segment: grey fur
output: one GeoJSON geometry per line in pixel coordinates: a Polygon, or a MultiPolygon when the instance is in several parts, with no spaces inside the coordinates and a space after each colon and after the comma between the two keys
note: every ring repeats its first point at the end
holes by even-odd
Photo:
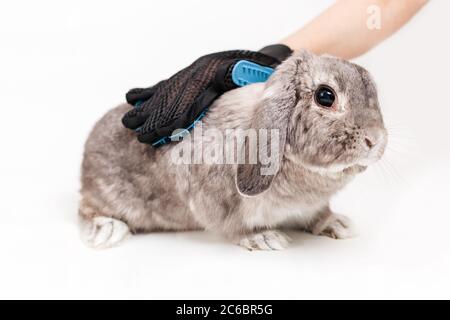
{"type": "MultiPolygon", "coordinates": [[[[236,128],[275,128],[280,130],[281,164],[275,176],[261,176],[259,172],[260,165],[208,164],[173,165],[169,157],[175,144],[155,149],[138,142],[133,132],[124,128],[121,123],[121,117],[131,106],[124,104],[108,112],[95,126],[86,143],[81,175],[82,179],[80,214],[85,226],[91,224],[94,218],[100,216],[111,217],[125,222],[132,232],[147,232],[159,230],[211,230],[222,234],[237,242],[241,239],[264,230],[272,230],[292,220],[301,227],[316,232],[323,212],[330,212],[328,204],[331,197],[370,163],[380,158],[384,151],[387,137],[379,107],[375,85],[367,71],[357,65],[332,57],[316,56],[304,51],[293,56],[280,65],[267,83],[252,85],[226,93],[213,104],[203,122],[204,129],[215,128],[221,131],[236,128]],[[334,89],[338,97],[337,110],[327,110],[314,103],[313,92],[321,84],[327,84],[334,89]],[[377,151],[368,150],[365,138],[369,135],[376,135],[377,151]]],[[[182,146],[188,141],[181,141],[175,146],[182,146]]],[[[264,240],[272,235],[265,233],[264,240]]]]}

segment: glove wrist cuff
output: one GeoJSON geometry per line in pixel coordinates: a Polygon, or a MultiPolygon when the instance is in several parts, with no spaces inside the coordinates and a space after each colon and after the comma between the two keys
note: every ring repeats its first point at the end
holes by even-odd
{"type": "Polygon", "coordinates": [[[260,50],[259,51],[259,52],[277,59],[280,63],[282,62],[290,56],[293,52],[293,50],[287,46],[283,44],[277,44],[273,45],[270,45],[265,47],[260,50]]]}

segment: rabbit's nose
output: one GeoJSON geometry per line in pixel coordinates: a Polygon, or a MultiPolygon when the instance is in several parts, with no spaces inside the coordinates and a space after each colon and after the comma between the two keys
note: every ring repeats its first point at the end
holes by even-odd
{"type": "Polygon", "coordinates": [[[370,149],[374,146],[373,139],[372,141],[371,137],[367,137],[366,135],[365,140],[366,146],[370,149]]]}
{"type": "Polygon", "coordinates": [[[364,142],[366,147],[370,150],[381,144],[381,143],[384,139],[384,134],[382,130],[378,128],[369,128],[365,130],[364,142]]]}
{"type": "Polygon", "coordinates": [[[370,165],[374,163],[380,159],[384,153],[387,143],[387,132],[384,128],[376,127],[370,127],[365,129],[362,135],[363,138],[360,141],[360,146],[366,151],[362,153],[362,158],[359,164],[366,166],[370,165]]]}

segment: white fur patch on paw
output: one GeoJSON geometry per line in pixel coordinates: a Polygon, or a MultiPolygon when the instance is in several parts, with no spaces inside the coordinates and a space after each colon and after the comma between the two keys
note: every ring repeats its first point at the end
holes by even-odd
{"type": "Polygon", "coordinates": [[[130,232],[129,228],[127,224],[119,220],[113,218],[107,217],[95,217],[86,224],[83,229],[82,239],[87,246],[98,249],[104,249],[116,246],[129,236],[130,232]]]}
{"type": "Polygon", "coordinates": [[[313,234],[326,236],[335,239],[347,239],[355,237],[356,233],[353,222],[349,218],[345,216],[336,214],[332,214],[325,219],[318,222],[316,226],[314,227],[313,234]]]}
{"type": "Polygon", "coordinates": [[[282,250],[288,247],[290,242],[291,242],[291,238],[282,232],[273,230],[269,230],[258,233],[255,233],[247,236],[239,240],[239,245],[251,251],[256,250],[282,250]]]}

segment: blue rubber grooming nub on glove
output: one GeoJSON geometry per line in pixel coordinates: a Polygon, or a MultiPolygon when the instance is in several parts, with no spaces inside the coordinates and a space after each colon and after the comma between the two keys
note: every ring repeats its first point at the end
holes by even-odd
{"type": "Polygon", "coordinates": [[[231,74],[233,82],[238,86],[242,87],[243,86],[254,83],[265,82],[270,76],[274,71],[274,69],[270,67],[265,67],[250,61],[245,60],[241,60],[236,63],[233,69],[231,74]]]}

